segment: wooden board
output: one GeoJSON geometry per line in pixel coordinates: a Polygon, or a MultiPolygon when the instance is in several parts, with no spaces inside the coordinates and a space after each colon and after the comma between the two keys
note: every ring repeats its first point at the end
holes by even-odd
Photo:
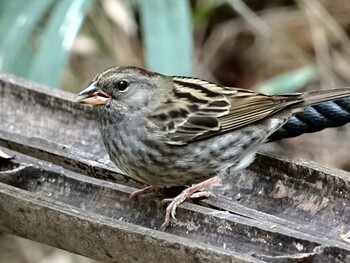
{"type": "Polygon", "coordinates": [[[262,149],[255,163],[250,168],[225,178],[221,185],[211,188],[214,196],[195,204],[186,202],[178,208],[176,225],[163,231],[158,230],[163,221],[165,210],[161,203],[161,197],[153,194],[142,196],[136,200],[129,200],[128,195],[140,184],[125,177],[109,160],[101,141],[91,108],[74,103],[74,95],[58,90],[50,90],[34,83],[5,74],[0,74],[0,148],[9,156],[16,155],[15,160],[0,160],[0,230],[41,242],[102,261],[121,262],[350,262],[350,244],[347,235],[350,230],[350,173],[289,157],[269,149],[262,149]]]}

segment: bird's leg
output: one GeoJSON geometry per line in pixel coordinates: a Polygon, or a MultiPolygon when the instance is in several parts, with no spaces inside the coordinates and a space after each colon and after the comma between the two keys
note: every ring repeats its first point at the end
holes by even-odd
{"type": "Polygon", "coordinates": [[[170,221],[170,216],[175,220],[176,220],[175,215],[177,206],[184,202],[186,199],[204,197],[208,197],[212,194],[209,192],[196,192],[201,190],[204,188],[219,182],[220,180],[218,176],[214,177],[206,180],[200,183],[192,185],[191,187],[187,188],[184,190],[177,196],[173,198],[168,198],[163,200],[162,202],[165,203],[171,202],[170,203],[167,207],[166,210],[165,220],[161,227],[161,228],[165,228],[169,225],[170,221]]]}
{"type": "Polygon", "coordinates": [[[135,198],[140,195],[147,194],[145,193],[158,192],[160,189],[160,187],[152,186],[153,185],[149,186],[148,186],[139,190],[135,191],[132,193],[131,194],[129,198],[131,199],[135,198]]]}

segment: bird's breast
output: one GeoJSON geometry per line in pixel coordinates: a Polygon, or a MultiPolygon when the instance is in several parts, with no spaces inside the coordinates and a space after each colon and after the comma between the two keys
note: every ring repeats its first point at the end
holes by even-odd
{"type": "Polygon", "coordinates": [[[143,182],[149,185],[160,186],[165,186],[188,185],[200,182],[217,175],[230,167],[234,168],[233,171],[244,168],[252,162],[258,149],[259,145],[263,143],[270,133],[281,125],[282,121],[261,123],[256,125],[252,125],[224,134],[203,140],[189,143],[185,145],[168,145],[139,123],[131,119],[118,122],[106,122],[100,127],[104,143],[112,161],[127,175],[135,180],[143,182]]]}

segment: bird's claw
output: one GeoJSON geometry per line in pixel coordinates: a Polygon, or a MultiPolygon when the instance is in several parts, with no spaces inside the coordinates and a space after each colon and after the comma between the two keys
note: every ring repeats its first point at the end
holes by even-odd
{"type": "Polygon", "coordinates": [[[130,196],[129,195],[129,199],[133,199],[139,196],[140,195],[142,195],[148,193],[155,192],[159,191],[159,188],[155,186],[151,186],[153,185],[149,186],[148,186],[139,190],[132,192],[130,196]]]}
{"type": "Polygon", "coordinates": [[[170,203],[166,209],[165,219],[163,224],[161,225],[161,229],[164,229],[169,226],[171,218],[175,220],[177,220],[175,216],[176,214],[176,210],[177,206],[184,202],[185,200],[195,198],[206,197],[210,197],[211,193],[207,191],[199,191],[203,188],[216,183],[220,182],[220,181],[219,177],[213,177],[201,183],[192,186],[184,190],[177,196],[173,198],[167,198],[162,200],[163,204],[171,202],[170,203]]]}
{"type": "MultiPolygon", "coordinates": [[[[178,206],[186,200],[192,198],[192,196],[196,198],[203,196],[199,194],[202,193],[200,192],[195,194],[198,194],[194,196],[194,193],[188,188],[183,191],[177,196],[173,198],[167,198],[162,200],[163,204],[171,202],[170,203],[167,207],[166,210],[165,220],[161,227],[161,228],[165,228],[169,225],[170,221],[170,217],[171,218],[176,221],[177,221],[176,216],[176,210],[178,206]]],[[[207,191],[205,195],[206,197],[208,192],[207,191]]]]}

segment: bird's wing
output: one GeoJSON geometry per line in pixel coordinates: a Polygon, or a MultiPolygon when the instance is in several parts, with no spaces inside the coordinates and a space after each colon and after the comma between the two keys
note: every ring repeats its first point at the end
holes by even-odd
{"type": "Polygon", "coordinates": [[[298,94],[293,94],[274,96],[265,95],[248,90],[232,88],[217,85],[199,79],[178,77],[173,77],[174,86],[172,96],[159,107],[151,113],[149,117],[151,122],[159,128],[161,136],[168,144],[177,145],[182,145],[190,142],[204,139],[228,132],[249,124],[256,122],[273,114],[289,105],[297,103],[302,100],[298,94]]]}

